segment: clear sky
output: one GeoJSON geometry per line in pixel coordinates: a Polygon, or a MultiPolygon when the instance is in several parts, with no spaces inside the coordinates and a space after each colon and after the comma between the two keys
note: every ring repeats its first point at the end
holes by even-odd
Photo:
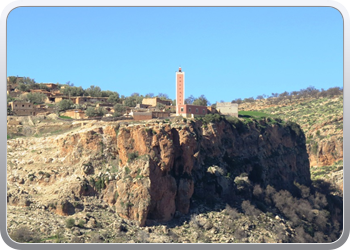
{"type": "Polygon", "coordinates": [[[185,73],[185,95],[199,96],[204,94],[211,103],[218,101],[231,101],[237,98],[255,97],[262,94],[280,93],[314,86],[318,89],[343,86],[343,20],[341,15],[336,9],[325,7],[159,7],[22,7],[13,10],[8,16],[7,25],[7,76],[25,76],[33,78],[38,82],[65,83],[69,81],[75,85],[87,88],[91,85],[100,86],[102,90],[112,90],[126,96],[136,92],[144,95],[148,93],[165,93],[175,100],[175,73],[180,65],[185,73]]]}

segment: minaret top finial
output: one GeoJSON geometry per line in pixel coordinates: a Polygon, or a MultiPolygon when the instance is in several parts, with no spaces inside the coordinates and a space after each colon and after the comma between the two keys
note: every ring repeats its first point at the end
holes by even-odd
{"type": "Polygon", "coordinates": [[[182,72],[182,70],[180,66],[179,68],[179,72],[182,72]]]}

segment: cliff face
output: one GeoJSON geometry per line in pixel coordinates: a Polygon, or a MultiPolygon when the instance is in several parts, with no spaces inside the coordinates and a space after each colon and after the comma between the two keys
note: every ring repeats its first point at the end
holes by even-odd
{"type": "Polygon", "coordinates": [[[310,184],[309,160],[305,146],[305,138],[299,126],[293,123],[284,124],[263,120],[251,122],[246,124],[236,119],[230,122],[223,119],[211,122],[197,121],[180,121],[171,124],[154,122],[140,125],[126,125],[98,123],[86,125],[80,129],[56,136],[8,140],[8,204],[19,205],[37,204],[35,206],[44,207],[62,215],[70,215],[85,208],[76,205],[88,197],[98,195],[101,189],[100,197],[116,210],[121,217],[137,221],[142,225],[155,221],[165,222],[177,215],[189,213],[191,199],[208,200],[208,197],[220,198],[228,202],[233,201],[242,193],[252,193],[252,188],[256,183],[263,187],[270,185],[277,189],[285,189],[293,192],[295,182],[306,185],[310,184]],[[22,193],[26,194],[28,198],[19,199],[19,186],[22,193]]]}
{"type": "Polygon", "coordinates": [[[306,185],[310,184],[309,162],[305,146],[305,139],[299,127],[295,124],[284,126],[277,124],[267,125],[265,121],[258,123],[249,123],[245,128],[242,122],[237,122],[235,127],[226,121],[221,121],[204,125],[200,122],[194,123],[178,124],[174,126],[167,124],[148,126],[140,125],[120,128],[117,141],[117,152],[123,170],[119,180],[110,184],[117,188],[107,188],[106,197],[111,196],[111,192],[116,196],[115,205],[118,213],[127,218],[139,221],[142,226],[147,220],[167,221],[173,218],[176,211],[185,214],[189,211],[191,197],[195,193],[200,198],[204,198],[209,195],[229,199],[234,199],[234,194],[241,183],[240,179],[263,186],[271,185],[278,189],[285,189],[293,191],[294,182],[306,185]]]}

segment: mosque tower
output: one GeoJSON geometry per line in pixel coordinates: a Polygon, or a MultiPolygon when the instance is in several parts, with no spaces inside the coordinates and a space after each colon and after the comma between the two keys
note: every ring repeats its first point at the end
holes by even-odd
{"type": "Polygon", "coordinates": [[[178,106],[180,105],[184,105],[185,103],[185,91],[184,72],[183,73],[181,68],[180,66],[178,72],[176,72],[176,112],[177,116],[179,113],[178,106]]]}

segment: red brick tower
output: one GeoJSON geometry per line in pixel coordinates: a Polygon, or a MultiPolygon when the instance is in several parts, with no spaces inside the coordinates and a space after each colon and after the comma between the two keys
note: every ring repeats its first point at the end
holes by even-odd
{"type": "Polygon", "coordinates": [[[184,84],[185,86],[184,77],[184,71],[183,73],[180,66],[178,72],[176,72],[176,114],[179,115],[178,107],[179,105],[183,105],[185,104],[184,99],[185,101],[184,95],[185,97],[185,91],[184,84]]]}

